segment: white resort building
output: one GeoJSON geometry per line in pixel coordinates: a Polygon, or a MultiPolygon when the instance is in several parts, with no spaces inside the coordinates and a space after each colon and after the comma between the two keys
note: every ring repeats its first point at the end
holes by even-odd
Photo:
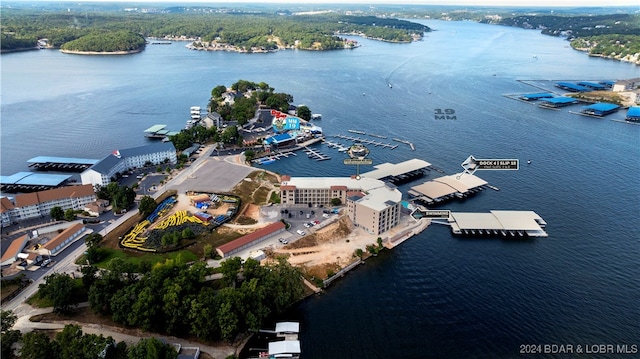
{"type": "Polygon", "coordinates": [[[379,180],[370,178],[328,177],[298,177],[282,176],[280,191],[282,204],[287,205],[298,204],[314,206],[329,206],[334,198],[339,199],[341,203],[346,204],[348,216],[355,226],[363,228],[370,234],[378,235],[391,229],[399,223],[402,194],[396,187],[379,180]]]}
{"type": "Polygon", "coordinates": [[[122,173],[130,169],[142,167],[149,163],[155,165],[167,162],[173,164],[177,164],[177,156],[175,146],[170,142],[159,142],[150,145],[113,151],[111,154],[81,173],[82,184],[88,184],[106,186],[118,173],[122,173]]]}

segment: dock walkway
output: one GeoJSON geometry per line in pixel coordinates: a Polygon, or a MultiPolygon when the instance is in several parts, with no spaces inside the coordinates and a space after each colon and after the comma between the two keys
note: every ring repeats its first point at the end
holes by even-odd
{"type": "Polygon", "coordinates": [[[332,136],[334,137],[347,140],[349,140],[355,142],[365,143],[371,145],[378,147],[382,147],[392,149],[394,149],[398,147],[398,145],[394,145],[389,143],[385,143],[377,141],[364,138],[356,137],[347,135],[336,134],[332,136]]]}

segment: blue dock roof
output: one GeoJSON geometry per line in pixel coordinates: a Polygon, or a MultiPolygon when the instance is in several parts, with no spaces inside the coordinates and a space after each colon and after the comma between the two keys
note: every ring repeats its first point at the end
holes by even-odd
{"type": "Polygon", "coordinates": [[[585,110],[592,110],[600,112],[606,112],[618,109],[620,106],[615,104],[607,103],[597,103],[592,105],[584,107],[585,110]]]}
{"type": "Polygon", "coordinates": [[[640,119],[640,107],[636,106],[632,107],[630,107],[627,112],[627,118],[638,119],[640,119]]]}
{"type": "Polygon", "coordinates": [[[46,174],[27,172],[19,172],[9,176],[0,176],[0,183],[4,185],[12,185],[35,186],[49,186],[53,187],[61,185],[65,181],[72,177],[72,175],[46,174]]]}
{"type": "Polygon", "coordinates": [[[605,90],[607,87],[605,85],[593,82],[583,81],[577,83],[578,85],[590,88],[597,90],[605,90]]]}
{"type": "Polygon", "coordinates": [[[578,92],[587,92],[591,91],[591,89],[587,87],[578,85],[570,82],[557,82],[555,85],[558,87],[571,91],[578,92]]]}
{"type": "Polygon", "coordinates": [[[549,93],[533,93],[529,94],[526,94],[522,95],[522,97],[528,99],[532,99],[551,98],[553,97],[553,94],[549,93]]]}
{"type": "Polygon", "coordinates": [[[568,97],[555,97],[553,98],[543,99],[544,102],[546,102],[554,104],[563,104],[576,103],[579,101],[575,99],[568,97]]]}

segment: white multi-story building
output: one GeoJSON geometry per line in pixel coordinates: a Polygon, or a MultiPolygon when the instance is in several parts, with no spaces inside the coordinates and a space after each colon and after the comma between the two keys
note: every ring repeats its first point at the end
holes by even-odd
{"type": "Polygon", "coordinates": [[[402,194],[396,187],[379,180],[370,178],[326,177],[297,177],[283,176],[280,188],[281,203],[286,205],[299,204],[315,206],[327,206],[331,204],[332,200],[337,198],[342,203],[347,205],[347,214],[355,225],[364,229],[369,233],[376,235],[388,231],[399,223],[402,194]]]}
{"type": "Polygon", "coordinates": [[[170,142],[159,142],[150,145],[125,149],[113,152],[109,155],[83,172],[81,173],[82,184],[88,184],[106,186],[118,173],[122,173],[130,169],[142,167],[148,164],[156,165],[167,162],[173,164],[177,164],[177,156],[175,146],[170,142]]]}
{"type": "Polygon", "coordinates": [[[53,207],[60,207],[64,210],[70,209],[77,210],[82,210],[87,204],[96,200],[96,196],[92,185],[77,185],[57,188],[43,191],[15,195],[12,201],[5,197],[1,199],[2,207],[2,225],[5,226],[10,224],[15,221],[24,220],[44,216],[48,216],[53,207]],[[5,225],[5,218],[7,222],[5,225]]]}

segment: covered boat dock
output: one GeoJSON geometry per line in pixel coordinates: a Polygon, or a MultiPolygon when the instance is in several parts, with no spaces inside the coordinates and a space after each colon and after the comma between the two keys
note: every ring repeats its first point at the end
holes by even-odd
{"type": "Polygon", "coordinates": [[[536,213],[532,211],[515,211],[493,210],[488,213],[476,213],[460,212],[456,213],[452,212],[449,219],[449,223],[454,234],[472,236],[498,236],[514,238],[548,237],[545,230],[546,222],[536,213]]]}
{"type": "Polygon", "coordinates": [[[362,178],[371,178],[380,180],[394,184],[406,183],[423,176],[425,170],[428,170],[431,165],[430,163],[423,160],[414,158],[400,163],[384,163],[374,166],[375,170],[360,174],[362,178]]]}
{"type": "Polygon", "coordinates": [[[628,121],[639,122],[640,120],[640,107],[636,106],[632,106],[634,107],[630,107],[627,112],[626,119],[628,121]]]}
{"type": "Polygon", "coordinates": [[[539,106],[541,107],[548,108],[557,108],[564,107],[569,105],[576,104],[579,102],[578,100],[570,97],[553,97],[555,98],[542,99],[542,100],[539,106]]]}
{"type": "Polygon", "coordinates": [[[549,93],[533,93],[529,94],[524,94],[520,96],[520,99],[527,101],[533,101],[542,99],[547,98],[553,98],[554,96],[553,94],[549,93]]]}
{"type": "Polygon", "coordinates": [[[610,103],[597,103],[592,105],[584,107],[579,113],[586,115],[602,117],[612,113],[617,112],[620,107],[619,105],[610,103]]]}
{"type": "Polygon", "coordinates": [[[594,82],[585,81],[581,81],[577,83],[577,85],[589,88],[593,90],[595,90],[602,91],[607,90],[607,86],[603,84],[594,82]]]}
{"type": "Polygon", "coordinates": [[[573,92],[589,92],[593,89],[570,82],[556,82],[555,86],[564,90],[570,91],[573,92]]]}
{"type": "Polygon", "coordinates": [[[97,159],[69,158],[61,157],[37,156],[27,161],[30,167],[36,170],[43,171],[81,172],[100,161],[97,159]]]}
{"type": "Polygon", "coordinates": [[[68,182],[72,175],[47,174],[28,172],[19,172],[9,176],[0,176],[0,189],[4,192],[10,193],[25,192],[33,192],[56,188],[62,186],[68,182]]]}
{"type": "Polygon", "coordinates": [[[457,198],[461,199],[474,194],[482,190],[489,183],[474,175],[466,173],[459,173],[459,174],[440,177],[416,186],[411,187],[408,193],[417,201],[429,205],[437,204],[443,202],[457,198]]]}

